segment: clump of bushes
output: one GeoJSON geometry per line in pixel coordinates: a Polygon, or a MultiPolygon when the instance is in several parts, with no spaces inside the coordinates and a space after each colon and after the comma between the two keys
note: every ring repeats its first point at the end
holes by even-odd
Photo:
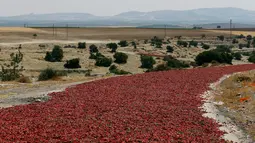
{"type": "Polygon", "coordinates": [[[236,36],[236,38],[241,39],[246,38],[243,34],[239,34],[241,35],[236,36]]]}
{"type": "Polygon", "coordinates": [[[189,47],[193,46],[196,47],[198,46],[198,42],[193,40],[189,42],[189,47]]]}
{"type": "Polygon", "coordinates": [[[248,41],[251,41],[253,37],[251,35],[247,35],[246,38],[248,41]]]}
{"type": "Polygon", "coordinates": [[[121,64],[126,63],[127,63],[128,55],[124,53],[118,52],[116,53],[115,53],[113,57],[115,58],[115,61],[113,62],[121,64]]]}
{"type": "Polygon", "coordinates": [[[109,69],[110,73],[113,73],[117,75],[122,75],[131,74],[131,73],[123,70],[119,70],[116,65],[112,65],[112,67],[111,65],[109,69]]]}
{"type": "Polygon", "coordinates": [[[111,48],[111,52],[116,52],[116,51],[118,47],[119,46],[115,43],[109,43],[106,45],[110,50],[111,48]]]}
{"type": "Polygon", "coordinates": [[[220,52],[216,50],[212,50],[210,51],[206,51],[202,53],[198,54],[195,60],[197,64],[198,65],[200,66],[206,63],[211,63],[213,61],[217,61],[219,63],[223,63],[232,64],[233,57],[231,53],[224,52],[220,52]]]}
{"type": "Polygon", "coordinates": [[[226,53],[231,53],[231,48],[233,47],[226,45],[218,45],[215,50],[212,51],[220,52],[223,53],[221,52],[226,53]]]}
{"type": "Polygon", "coordinates": [[[145,68],[149,69],[153,68],[153,66],[156,62],[153,57],[144,55],[141,55],[140,60],[141,58],[141,68],[145,68]]]}
{"type": "Polygon", "coordinates": [[[168,67],[166,63],[162,63],[164,64],[160,64],[155,67],[156,68],[149,69],[145,72],[152,72],[163,71],[167,71],[171,69],[171,68],[168,67]]]}
{"type": "Polygon", "coordinates": [[[177,41],[177,45],[181,46],[186,47],[188,46],[188,42],[179,40],[177,41]]]}
{"type": "Polygon", "coordinates": [[[100,57],[102,58],[97,58],[96,61],[95,65],[101,67],[109,67],[112,63],[112,59],[110,58],[104,57],[100,57]]]}
{"type": "Polygon", "coordinates": [[[66,62],[64,65],[65,68],[70,69],[74,69],[81,68],[81,67],[79,63],[80,60],[78,58],[74,58],[76,59],[72,59],[67,61],[66,62]]]}
{"type": "Polygon", "coordinates": [[[162,45],[163,41],[163,39],[161,39],[156,36],[154,36],[151,40],[151,46],[156,46],[154,45],[158,46],[162,45]]]}
{"type": "Polygon", "coordinates": [[[105,56],[98,52],[98,53],[93,54],[95,53],[90,53],[90,55],[89,59],[93,59],[104,58],[105,56]]]}
{"type": "Polygon", "coordinates": [[[222,35],[216,37],[218,38],[218,39],[222,41],[224,41],[225,37],[222,35]]]}
{"type": "Polygon", "coordinates": [[[206,44],[202,44],[202,48],[206,50],[210,49],[210,46],[206,44]]]}
{"type": "Polygon", "coordinates": [[[232,42],[232,44],[238,44],[240,42],[236,39],[233,39],[232,42]]]}
{"type": "Polygon", "coordinates": [[[240,42],[239,47],[239,49],[242,49],[246,47],[247,48],[251,47],[247,44],[241,44],[240,42]]]}
{"type": "Polygon", "coordinates": [[[122,40],[117,44],[120,45],[122,47],[127,47],[128,46],[128,42],[126,40],[122,40]]]}
{"type": "Polygon", "coordinates": [[[188,68],[189,66],[189,65],[176,59],[171,59],[167,61],[167,66],[171,68],[188,68]]]}
{"type": "Polygon", "coordinates": [[[81,49],[85,49],[86,47],[86,42],[79,42],[78,44],[78,48],[81,49]]]}
{"type": "Polygon", "coordinates": [[[252,55],[251,53],[248,59],[249,62],[254,63],[255,63],[255,53],[253,51],[252,55]]]}
{"type": "Polygon", "coordinates": [[[172,46],[168,46],[166,47],[167,49],[168,54],[169,53],[173,53],[174,52],[174,48],[172,46]]]}
{"type": "Polygon", "coordinates": [[[99,51],[96,45],[92,44],[92,46],[91,44],[89,48],[90,52],[91,53],[98,53],[99,51]]]}
{"type": "Polygon", "coordinates": [[[58,76],[57,71],[54,70],[50,68],[48,68],[42,71],[41,72],[38,79],[40,81],[45,81],[53,78],[58,76]]]}
{"type": "Polygon", "coordinates": [[[62,60],[63,56],[63,51],[61,47],[56,45],[55,45],[52,51],[53,52],[47,52],[45,58],[44,57],[45,61],[54,62],[60,62],[62,60]]]}
{"type": "Polygon", "coordinates": [[[241,54],[237,52],[238,53],[233,53],[233,56],[235,60],[241,60],[242,59],[242,55],[241,54]]]}

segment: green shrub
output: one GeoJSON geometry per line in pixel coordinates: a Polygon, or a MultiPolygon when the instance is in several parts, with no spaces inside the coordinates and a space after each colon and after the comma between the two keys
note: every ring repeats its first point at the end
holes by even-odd
{"type": "Polygon", "coordinates": [[[172,46],[168,46],[166,47],[167,49],[168,54],[169,53],[173,53],[174,52],[174,48],[172,46]]]}
{"type": "Polygon", "coordinates": [[[161,64],[157,65],[155,68],[149,69],[145,72],[151,72],[164,71],[166,71],[172,69],[168,67],[167,64],[161,64]]]}
{"type": "Polygon", "coordinates": [[[109,67],[112,63],[112,59],[110,58],[103,57],[101,58],[97,58],[96,61],[95,65],[101,67],[109,67]]]}
{"type": "Polygon", "coordinates": [[[141,65],[142,63],[141,68],[145,68],[149,69],[153,68],[153,65],[157,62],[152,58],[154,57],[149,56],[141,55],[140,60],[141,58],[141,65]]]}
{"type": "Polygon", "coordinates": [[[251,35],[247,35],[246,38],[248,41],[251,41],[253,37],[251,35]]]}
{"type": "Polygon", "coordinates": [[[53,62],[52,61],[52,57],[51,52],[47,52],[45,58],[44,57],[45,61],[53,62]]]}
{"type": "Polygon", "coordinates": [[[48,68],[42,71],[41,72],[38,79],[40,81],[45,81],[53,78],[57,76],[57,72],[54,70],[50,68],[48,68]]]}
{"type": "Polygon", "coordinates": [[[242,34],[235,37],[238,39],[247,38],[242,34]]]}
{"type": "Polygon", "coordinates": [[[113,51],[110,52],[116,52],[116,51],[118,47],[119,46],[115,43],[108,43],[106,46],[113,51]]]}
{"type": "Polygon", "coordinates": [[[79,42],[78,44],[78,48],[81,49],[85,49],[86,47],[86,42],[79,42]]]}
{"type": "Polygon", "coordinates": [[[185,62],[182,62],[176,59],[170,59],[172,60],[168,60],[167,63],[168,67],[173,68],[185,68],[189,67],[189,65],[184,63],[185,62]]]}
{"type": "Polygon", "coordinates": [[[90,53],[90,55],[89,59],[93,59],[104,58],[105,56],[100,53],[97,53],[93,54],[95,53],[90,53]]]}
{"type": "Polygon", "coordinates": [[[64,66],[64,67],[68,69],[72,69],[81,68],[80,64],[79,63],[80,60],[77,58],[69,60],[68,60],[64,66]]]}
{"type": "Polygon", "coordinates": [[[227,45],[218,45],[214,51],[218,52],[222,52],[231,53],[231,47],[227,45]]]}
{"type": "Polygon", "coordinates": [[[113,73],[117,75],[123,75],[130,74],[132,73],[122,70],[120,70],[116,67],[118,66],[113,65],[112,66],[111,65],[109,69],[110,73],[113,73]]]}
{"type": "Polygon", "coordinates": [[[52,51],[53,52],[47,52],[45,58],[43,58],[47,61],[52,62],[60,62],[62,60],[63,56],[63,51],[61,47],[56,45],[55,45],[52,51]]]}
{"type": "Polygon", "coordinates": [[[248,59],[249,62],[254,63],[255,63],[255,53],[252,53],[248,59]]]}
{"type": "Polygon", "coordinates": [[[154,36],[151,40],[151,46],[156,46],[156,48],[161,48],[163,41],[163,39],[161,39],[156,36],[154,36]]]}
{"type": "Polygon", "coordinates": [[[118,52],[114,54],[115,61],[113,62],[121,64],[123,63],[127,63],[128,55],[124,53],[118,52]]]}
{"type": "Polygon", "coordinates": [[[177,45],[181,46],[186,47],[188,46],[188,42],[183,41],[179,40],[177,41],[177,45]]]}
{"type": "Polygon", "coordinates": [[[210,46],[206,44],[204,44],[203,43],[202,48],[206,50],[210,49],[210,46]]]}
{"type": "Polygon", "coordinates": [[[248,47],[248,45],[246,44],[239,44],[239,49],[243,49],[244,47],[248,47]]]}
{"type": "Polygon", "coordinates": [[[232,57],[231,53],[224,52],[220,52],[216,50],[212,50],[210,51],[206,51],[202,53],[198,54],[195,60],[197,64],[198,65],[200,66],[204,64],[205,63],[211,63],[212,61],[216,61],[220,63],[225,63],[232,64],[233,57],[232,57]]]}
{"type": "Polygon", "coordinates": [[[127,47],[128,46],[128,42],[126,40],[122,40],[117,44],[120,45],[122,47],[127,47]]]}
{"type": "Polygon", "coordinates": [[[99,51],[96,45],[92,44],[92,46],[91,44],[89,48],[90,52],[91,53],[98,53],[99,51]]]}
{"type": "Polygon", "coordinates": [[[239,60],[241,60],[242,56],[240,53],[234,53],[233,55],[234,59],[239,60]]]}
{"type": "Polygon", "coordinates": [[[40,72],[40,74],[38,78],[39,81],[44,81],[49,80],[56,77],[62,76],[66,76],[67,74],[67,72],[65,71],[59,71],[59,72],[55,70],[52,69],[52,68],[48,68],[40,72]]]}
{"type": "Polygon", "coordinates": [[[189,47],[193,46],[196,47],[198,46],[198,42],[193,40],[189,42],[189,47]]]}
{"type": "Polygon", "coordinates": [[[233,39],[232,42],[232,44],[238,44],[240,42],[236,39],[233,39]]]}
{"type": "Polygon", "coordinates": [[[218,38],[218,39],[222,41],[224,41],[225,37],[222,35],[216,37],[218,38]]]}

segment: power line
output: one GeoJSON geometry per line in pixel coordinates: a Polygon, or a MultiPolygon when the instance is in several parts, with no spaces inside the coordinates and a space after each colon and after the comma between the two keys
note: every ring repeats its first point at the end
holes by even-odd
{"type": "Polygon", "coordinates": [[[67,35],[67,41],[68,39],[68,31],[69,33],[68,28],[69,28],[67,23],[66,28],[66,35],[67,33],[66,37],[67,35]]]}

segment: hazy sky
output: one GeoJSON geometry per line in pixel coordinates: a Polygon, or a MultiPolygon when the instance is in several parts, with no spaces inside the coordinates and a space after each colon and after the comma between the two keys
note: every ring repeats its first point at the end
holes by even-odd
{"type": "Polygon", "coordinates": [[[33,13],[47,13],[70,12],[74,12],[89,13],[100,16],[108,16],[118,14],[122,12],[131,11],[135,10],[136,11],[140,11],[147,12],[145,11],[164,10],[175,10],[194,9],[198,8],[219,7],[236,7],[251,10],[255,10],[255,0],[0,0],[0,16],[5,16],[26,14],[33,13]]]}

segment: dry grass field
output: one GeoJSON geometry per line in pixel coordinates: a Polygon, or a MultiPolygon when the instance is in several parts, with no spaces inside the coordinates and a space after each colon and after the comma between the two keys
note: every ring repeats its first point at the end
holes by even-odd
{"type": "Polygon", "coordinates": [[[255,89],[255,71],[251,71],[249,72],[248,72],[236,74],[227,79],[220,84],[220,94],[215,96],[216,101],[225,103],[224,104],[219,106],[225,112],[227,116],[234,120],[237,125],[251,135],[251,136],[255,141],[255,95],[254,97],[255,89]],[[229,110],[226,112],[226,109],[229,110]]]}

